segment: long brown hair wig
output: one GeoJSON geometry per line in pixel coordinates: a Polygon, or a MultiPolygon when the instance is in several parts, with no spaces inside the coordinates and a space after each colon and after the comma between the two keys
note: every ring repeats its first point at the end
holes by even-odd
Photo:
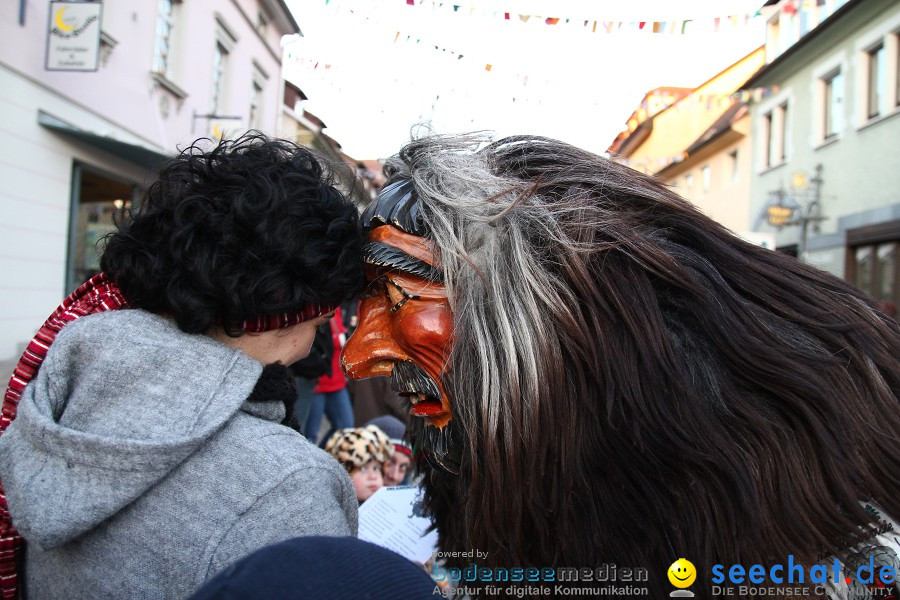
{"type": "Polygon", "coordinates": [[[437,245],[454,316],[454,344],[444,383],[452,400],[453,420],[437,437],[460,450],[460,474],[454,475],[425,466],[428,506],[436,520],[442,551],[488,551],[483,567],[596,567],[604,563],[649,569],[650,598],[665,598],[672,589],[665,575],[671,562],[686,556],[697,568],[696,596],[709,598],[712,565],[784,563],[789,555],[808,563],[828,554],[840,555],[878,523],[860,502],[873,502],[895,519],[900,513],[900,367],[900,329],[873,301],[850,284],[787,255],[744,242],[656,180],[611,161],[551,139],[521,135],[489,143],[476,136],[432,136],[410,142],[386,167],[387,175],[412,178],[429,238],[437,245]]]}

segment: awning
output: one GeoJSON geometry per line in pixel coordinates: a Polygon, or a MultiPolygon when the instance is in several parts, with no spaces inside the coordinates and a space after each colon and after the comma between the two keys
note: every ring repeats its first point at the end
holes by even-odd
{"type": "Polygon", "coordinates": [[[158,170],[162,164],[171,157],[160,152],[138,145],[125,142],[84,130],[42,111],[38,111],[38,123],[43,126],[115,155],[150,170],[158,170]]]}

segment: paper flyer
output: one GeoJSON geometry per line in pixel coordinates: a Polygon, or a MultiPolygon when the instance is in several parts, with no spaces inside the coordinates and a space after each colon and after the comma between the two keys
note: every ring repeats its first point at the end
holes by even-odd
{"type": "Polygon", "coordinates": [[[424,564],[436,552],[437,531],[426,532],[432,523],[421,511],[422,489],[415,486],[382,487],[359,507],[359,539],[373,543],[393,551],[412,561],[424,564]]]}

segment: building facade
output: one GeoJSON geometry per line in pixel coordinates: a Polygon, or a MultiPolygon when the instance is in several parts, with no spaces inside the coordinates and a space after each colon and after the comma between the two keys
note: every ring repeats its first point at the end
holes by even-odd
{"type": "Polygon", "coordinates": [[[0,365],[15,359],[43,321],[65,296],[99,269],[97,242],[114,227],[115,219],[139,199],[161,162],[198,137],[232,136],[252,127],[274,134],[278,129],[282,106],[281,38],[300,30],[282,0],[224,0],[216,2],[165,0],[136,0],[99,2],[100,48],[96,71],[47,70],[49,30],[78,31],[91,23],[79,23],[65,3],[35,2],[0,2],[0,154],[0,258],[0,365]]]}
{"type": "Polygon", "coordinates": [[[610,149],[613,159],[646,173],[654,175],[670,185],[704,212],[736,233],[758,243],[768,244],[771,237],[750,232],[749,212],[750,190],[750,163],[749,117],[746,106],[734,97],[735,93],[764,63],[764,50],[760,46],[696,88],[675,96],[674,101],[635,126],[631,122],[637,113],[633,114],[626,132],[619,134],[610,149]]]}
{"type": "MultiPolygon", "coordinates": [[[[746,85],[746,89],[764,89],[767,95],[751,105],[753,160],[750,209],[755,231],[774,233],[778,247],[850,281],[880,301],[898,302],[900,226],[900,162],[897,152],[900,141],[900,4],[891,0],[851,0],[836,6],[833,12],[790,46],[771,41],[767,44],[781,49],[746,85]]],[[[783,11],[781,2],[768,7],[783,11]]],[[[769,22],[779,20],[777,13],[769,22]]]]}
{"type": "Polygon", "coordinates": [[[357,160],[344,153],[340,144],[324,132],[326,125],[322,120],[312,113],[304,109],[302,102],[308,98],[299,87],[285,79],[284,86],[284,101],[279,136],[312,149],[337,167],[334,170],[340,187],[360,208],[364,207],[375,198],[385,184],[385,180],[382,170],[383,165],[377,160],[357,160]]]}
{"type": "Polygon", "coordinates": [[[679,160],[672,162],[658,171],[657,177],[675,188],[678,193],[700,208],[704,213],[746,239],[769,248],[774,248],[774,236],[765,233],[759,234],[751,231],[749,215],[752,143],[750,137],[750,118],[747,106],[740,101],[732,101],[728,108],[714,123],[686,148],[679,160]]]}

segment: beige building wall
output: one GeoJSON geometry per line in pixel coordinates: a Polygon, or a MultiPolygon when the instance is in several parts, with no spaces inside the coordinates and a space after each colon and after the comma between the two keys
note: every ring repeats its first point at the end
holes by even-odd
{"type": "Polygon", "coordinates": [[[708,216],[740,235],[746,236],[752,226],[749,216],[750,186],[752,175],[752,142],[748,134],[750,126],[750,117],[747,113],[733,125],[724,143],[712,144],[665,173],[660,179],[674,188],[680,195],[693,203],[708,216]]]}
{"type": "Polygon", "coordinates": [[[761,47],[698,87],[689,95],[653,118],[652,131],[641,145],[626,155],[629,166],[647,173],[656,173],[666,166],[692,143],[718,119],[731,103],[730,96],[764,64],[764,51],[761,47]]]}

